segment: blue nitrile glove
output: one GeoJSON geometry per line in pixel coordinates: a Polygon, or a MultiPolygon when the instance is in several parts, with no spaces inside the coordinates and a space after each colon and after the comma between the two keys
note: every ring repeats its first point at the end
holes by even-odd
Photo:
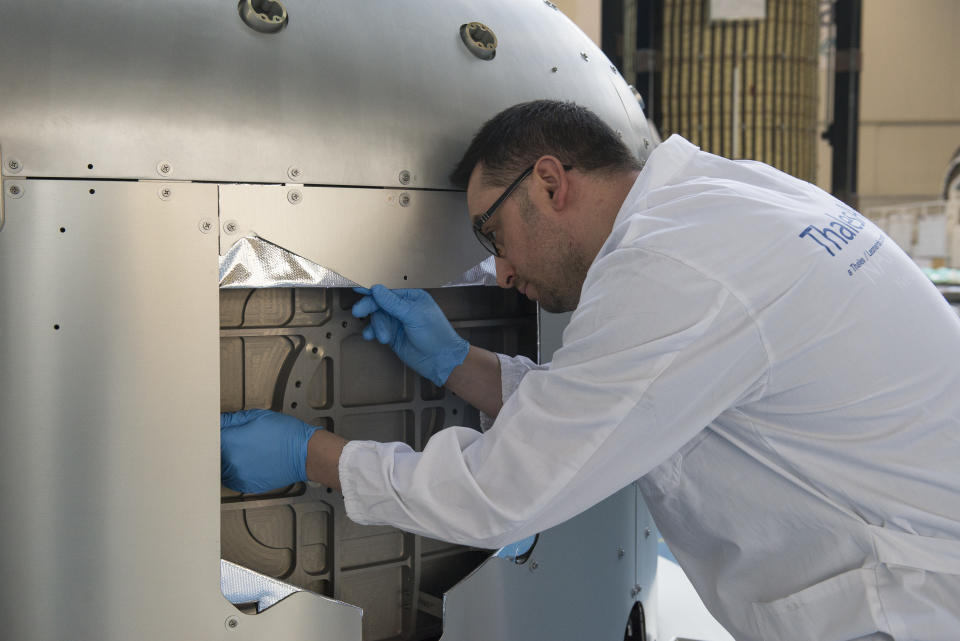
{"type": "Polygon", "coordinates": [[[314,432],[320,428],[308,424],[294,417],[263,409],[254,409],[221,414],[221,464],[222,482],[227,488],[246,493],[260,493],[307,480],[306,469],[307,443],[314,432]]]}
{"type": "Polygon", "coordinates": [[[357,287],[355,291],[366,295],[352,307],[353,316],[360,318],[371,316],[371,323],[363,331],[364,338],[371,341],[375,336],[380,343],[389,345],[403,362],[438,386],[442,386],[454,368],[464,362],[470,347],[469,343],[457,334],[436,303],[427,292],[417,289],[402,289],[392,290],[380,285],[375,285],[369,290],[357,287]]]}

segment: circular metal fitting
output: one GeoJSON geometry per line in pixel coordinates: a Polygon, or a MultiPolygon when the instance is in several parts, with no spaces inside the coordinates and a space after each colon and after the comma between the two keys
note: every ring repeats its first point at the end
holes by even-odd
{"type": "Polygon", "coordinates": [[[239,627],[240,622],[238,616],[229,616],[225,621],[225,627],[229,630],[233,630],[239,627]]]}
{"type": "Polygon", "coordinates": [[[235,234],[237,232],[238,226],[235,221],[227,221],[223,226],[224,232],[229,235],[235,234]]]}
{"type": "Polygon", "coordinates": [[[210,233],[214,228],[213,222],[209,219],[203,219],[198,223],[198,227],[202,233],[210,233]]]}
{"type": "Polygon", "coordinates": [[[529,570],[530,572],[534,572],[538,570],[539,566],[538,562],[534,561],[532,562],[531,562],[529,566],[529,570]]]}
{"type": "Polygon", "coordinates": [[[16,184],[12,184],[7,187],[7,192],[10,197],[14,199],[18,199],[22,197],[24,191],[22,187],[16,184]]]}
{"type": "Polygon", "coordinates": [[[172,190],[170,186],[165,185],[160,187],[158,191],[159,198],[163,201],[167,201],[171,198],[172,194],[172,190]]]}
{"type": "Polygon", "coordinates": [[[238,7],[239,14],[244,23],[251,28],[261,33],[277,33],[287,25],[289,17],[283,4],[275,0],[240,0],[238,7]]]}
{"type": "Polygon", "coordinates": [[[399,174],[399,180],[400,184],[405,185],[410,184],[411,180],[411,173],[407,170],[402,170],[399,174]]]}
{"type": "Polygon", "coordinates": [[[469,51],[481,60],[491,60],[495,57],[498,40],[493,31],[485,25],[479,22],[472,22],[461,25],[460,30],[460,36],[469,51]]]}
{"type": "Polygon", "coordinates": [[[551,68],[551,72],[553,73],[557,73],[559,69],[558,66],[554,66],[551,68]]]}
{"type": "Polygon", "coordinates": [[[398,202],[401,207],[406,207],[410,205],[411,199],[410,195],[405,192],[398,195],[398,202]]]}
{"type": "Polygon", "coordinates": [[[165,176],[169,175],[172,171],[172,164],[166,161],[160,161],[157,166],[157,172],[161,175],[165,176]]]}
{"type": "Polygon", "coordinates": [[[10,158],[7,162],[7,167],[10,172],[15,173],[19,173],[22,169],[22,163],[18,159],[14,158],[10,158]]]}
{"type": "Polygon", "coordinates": [[[299,181],[302,175],[302,172],[300,168],[296,166],[290,166],[287,171],[287,174],[289,178],[295,181],[299,181]]]}
{"type": "Polygon", "coordinates": [[[290,189],[287,193],[287,199],[291,204],[296,205],[303,201],[303,197],[301,191],[297,189],[290,189]]]}

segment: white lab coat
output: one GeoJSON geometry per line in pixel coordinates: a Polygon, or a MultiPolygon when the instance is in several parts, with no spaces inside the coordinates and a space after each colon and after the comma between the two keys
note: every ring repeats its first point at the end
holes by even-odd
{"type": "Polygon", "coordinates": [[[339,468],[348,516],[359,523],[384,524],[466,544],[493,548],[559,524],[637,479],[659,528],[711,612],[737,639],[842,641],[886,632],[896,639],[953,640],[960,638],[960,321],[931,284],[898,247],[870,222],[821,190],[760,163],[719,159],[674,136],[654,151],[619,212],[612,233],[588,272],[580,301],[550,368],[539,368],[525,359],[501,357],[505,405],[487,433],[454,426],[435,435],[420,454],[399,443],[352,442],[344,450],[339,468]]]}

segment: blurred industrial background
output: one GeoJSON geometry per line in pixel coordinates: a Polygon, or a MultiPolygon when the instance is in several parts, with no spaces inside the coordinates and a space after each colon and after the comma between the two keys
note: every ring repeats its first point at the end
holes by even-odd
{"type": "Polygon", "coordinates": [[[960,234],[955,234],[960,187],[960,56],[956,54],[955,35],[960,28],[960,2],[950,0],[557,0],[556,4],[597,42],[641,95],[646,113],[664,138],[676,132],[708,151],[728,157],[758,159],[820,186],[874,219],[923,266],[931,268],[960,267],[960,234]]]}

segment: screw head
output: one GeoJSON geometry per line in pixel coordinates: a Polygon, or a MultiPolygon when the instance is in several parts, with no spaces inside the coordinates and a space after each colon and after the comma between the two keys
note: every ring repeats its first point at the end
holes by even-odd
{"type": "Polygon", "coordinates": [[[157,170],[159,174],[164,175],[169,175],[172,171],[172,166],[169,162],[165,161],[161,161],[157,166],[157,170]]]}
{"type": "Polygon", "coordinates": [[[303,199],[302,194],[300,190],[294,189],[290,189],[287,194],[287,199],[291,204],[296,205],[300,203],[303,199]]]}
{"type": "Polygon", "coordinates": [[[589,55],[585,52],[580,52],[580,57],[585,61],[589,61],[589,55]]]}
{"type": "Polygon", "coordinates": [[[287,171],[288,177],[294,180],[298,180],[302,176],[302,172],[300,168],[296,166],[290,166],[287,171]]]}
{"type": "Polygon", "coordinates": [[[618,559],[623,559],[625,555],[625,551],[623,547],[618,547],[617,551],[617,555],[618,559]]]}
{"type": "Polygon", "coordinates": [[[16,184],[8,186],[7,191],[9,195],[13,198],[18,198],[22,197],[23,193],[23,189],[18,185],[16,184]]]}
{"type": "Polygon", "coordinates": [[[18,159],[14,158],[10,158],[7,163],[7,166],[10,171],[14,173],[18,173],[22,169],[22,165],[18,159]]]}
{"type": "Polygon", "coordinates": [[[538,562],[534,561],[533,560],[530,564],[529,568],[530,572],[534,572],[534,571],[538,570],[539,566],[538,562]]]}
{"type": "Polygon", "coordinates": [[[651,532],[650,528],[648,526],[644,531],[644,538],[648,538],[650,536],[651,532]]]}
{"type": "Polygon", "coordinates": [[[237,232],[238,226],[235,221],[229,221],[224,224],[223,228],[226,234],[233,234],[237,232]]]}
{"type": "Polygon", "coordinates": [[[207,219],[204,219],[199,222],[198,226],[201,232],[205,233],[209,233],[213,230],[214,226],[211,220],[207,219]]]}
{"type": "Polygon", "coordinates": [[[411,180],[411,175],[410,171],[406,170],[402,170],[399,174],[399,180],[400,184],[405,185],[410,184],[411,180]]]}
{"type": "Polygon", "coordinates": [[[162,186],[158,191],[159,198],[164,201],[170,200],[172,193],[172,189],[168,186],[162,186]]]}
{"type": "Polygon", "coordinates": [[[642,590],[642,587],[639,585],[635,585],[631,590],[630,595],[631,593],[631,598],[635,598],[642,590]]]}
{"type": "Polygon", "coordinates": [[[398,198],[398,202],[401,207],[406,207],[410,205],[411,199],[409,193],[401,193],[398,198]]]}
{"type": "Polygon", "coordinates": [[[225,627],[230,630],[236,629],[239,625],[240,622],[238,617],[234,616],[231,616],[226,619],[225,623],[225,627]]]}
{"type": "Polygon", "coordinates": [[[551,68],[551,72],[553,73],[557,73],[558,71],[558,66],[554,66],[551,68]]]}

